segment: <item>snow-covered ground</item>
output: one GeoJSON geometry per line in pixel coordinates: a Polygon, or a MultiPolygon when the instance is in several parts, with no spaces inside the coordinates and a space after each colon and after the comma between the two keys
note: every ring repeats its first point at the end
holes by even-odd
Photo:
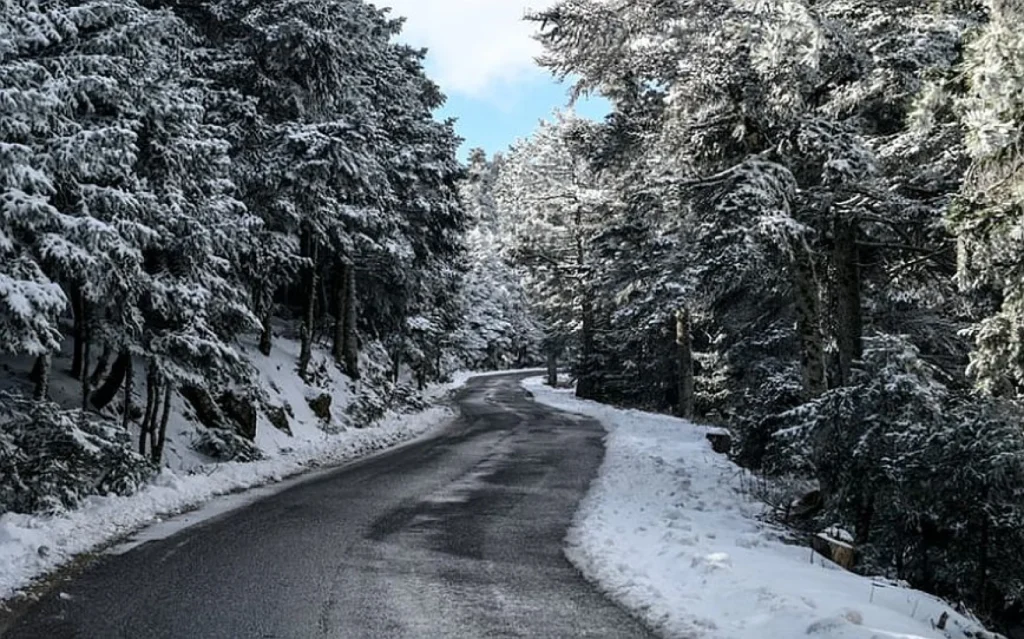
{"type": "MultiPolygon", "coordinates": [[[[178,528],[253,500],[246,496],[222,497],[260,486],[265,486],[314,469],[342,464],[421,437],[444,425],[453,415],[452,410],[438,405],[414,414],[391,414],[365,429],[349,423],[344,410],[359,388],[333,367],[325,367],[325,378],[316,386],[308,386],[293,373],[298,344],[290,340],[278,339],[270,357],[250,356],[272,404],[289,407],[291,436],[273,427],[263,412],[259,412],[256,443],[266,458],[253,463],[217,463],[189,448],[197,434],[198,426],[186,417],[188,411],[181,399],[176,397],[168,432],[167,466],[151,485],[129,497],[107,496],[88,498],[79,509],[58,515],[46,516],[6,513],[0,516],[0,601],[7,599],[36,579],[60,567],[79,554],[93,551],[167,517],[209,504],[202,512],[176,518],[171,529],[165,524],[155,534],[168,534],[178,528]],[[328,434],[306,401],[326,392],[332,397],[332,433],[328,434]]],[[[428,400],[437,398],[464,384],[470,375],[461,373],[451,383],[429,387],[423,394],[428,400]]],[[[55,394],[76,392],[71,379],[55,378],[55,394]]]]}
{"type": "Polygon", "coordinates": [[[566,556],[607,594],[665,636],[692,639],[787,639],[806,636],[833,639],[955,639],[991,637],[975,622],[955,613],[946,603],[930,595],[882,580],[860,576],[843,570],[804,547],[782,543],[779,533],[757,519],[761,505],[740,489],[744,471],[712,450],[705,438],[708,429],[676,418],[611,407],[574,398],[571,390],[552,390],[535,378],[523,382],[541,403],[598,419],[608,431],[606,457],[598,477],[581,506],[566,540],[566,556]],[[944,612],[949,614],[945,632],[934,627],[944,612]]]}

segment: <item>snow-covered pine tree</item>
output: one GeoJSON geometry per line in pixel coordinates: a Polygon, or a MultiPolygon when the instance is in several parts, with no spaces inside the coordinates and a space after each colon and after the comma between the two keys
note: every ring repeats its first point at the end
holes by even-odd
{"type": "Polygon", "coordinates": [[[358,325],[370,327],[372,340],[404,331],[406,315],[413,314],[411,298],[423,289],[421,279],[446,270],[445,264],[458,251],[461,216],[453,183],[460,170],[454,156],[456,140],[450,123],[434,122],[432,112],[444,98],[423,73],[421,52],[392,41],[401,24],[386,13],[358,0],[270,3],[245,0],[226,0],[176,8],[206,36],[201,63],[217,97],[214,115],[228,130],[233,147],[233,175],[240,188],[240,198],[264,223],[245,259],[253,304],[264,325],[261,347],[269,353],[271,316],[275,299],[300,308],[303,347],[298,369],[307,371],[314,341],[325,325],[332,324],[335,356],[350,375],[358,376],[358,325]]]}
{"type": "Polygon", "coordinates": [[[600,222],[607,213],[610,192],[590,162],[588,149],[594,134],[592,123],[568,111],[542,123],[531,137],[515,145],[507,157],[498,180],[496,197],[501,217],[508,226],[508,250],[515,261],[527,268],[526,286],[538,306],[541,317],[549,332],[546,348],[558,350],[570,339],[579,351],[576,374],[578,379],[577,393],[582,397],[595,397],[598,391],[601,368],[596,359],[597,307],[604,302],[597,297],[593,284],[595,261],[592,243],[601,229],[600,222]]]}
{"type": "MultiPolygon", "coordinates": [[[[60,333],[57,320],[67,307],[67,299],[59,284],[46,274],[40,264],[42,257],[38,237],[63,231],[64,219],[49,200],[54,190],[53,176],[46,172],[39,148],[41,140],[65,123],[61,103],[45,88],[46,69],[31,60],[32,54],[60,37],[53,19],[34,3],[5,0],[0,13],[0,115],[0,353],[21,353],[45,357],[60,347],[60,333]]],[[[46,395],[45,382],[38,393],[46,395]]]]}
{"type": "Polygon", "coordinates": [[[523,365],[539,360],[543,329],[536,317],[522,285],[523,272],[504,258],[504,225],[495,198],[495,188],[505,160],[500,154],[489,160],[482,149],[474,149],[469,155],[466,177],[461,184],[461,194],[470,226],[466,234],[468,266],[462,283],[461,298],[462,320],[455,338],[460,360],[468,370],[495,369],[523,365]]]}
{"type": "MultiPolygon", "coordinates": [[[[792,302],[777,309],[776,320],[798,320],[804,393],[815,394],[846,379],[863,331],[863,277],[856,265],[866,243],[887,263],[905,263],[928,255],[940,262],[942,245],[894,241],[893,226],[912,223],[923,239],[935,234],[935,217],[942,205],[943,192],[914,194],[914,183],[897,191],[879,170],[873,147],[891,141],[920,86],[921,73],[955,65],[958,39],[967,21],[956,11],[907,3],[864,2],[849,11],[849,3],[650,3],[566,2],[536,16],[548,53],[542,61],[558,74],[578,77],[578,91],[599,91],[613,100],[615,112],[610,120],[627,147],[645,149],[632,161],[637,170],[628,182],[634,195],[623,195],[623,201],[679,201],[677,209],[690,217],[681,229],[696,251],[712,246],[696,263],[689,284],[702,300],[714,300],[720,323],[735,311],[740,328],[764,313],[745,318],[752,294],[761,298],[752,308],[765,308],[789,288],[792,302]]],[[[717,343],[729,348],[731,330],[717,343]]]]}
{"type": "Polygon", "coordinates": [[[968,45],[965,58],[966,94],[958,104],[966,133],[966,146],[972,162],[964,187],[963,196],[950,214],[951,228],[958,240],[958,281],[968,294],[978,295],[997,306],[996,310],[985,314],[972,330],[975,346],[971,360],[971,374],[986,391],[1017,398],[1024,387],[1024,343],[1021,339],[1021,319],[1024,308],[1024,290],[1020,260],[1020,227],[1024,217],[1024,40],[1019,26],[1024,16],[1024,10],[1018,2],[994,0],[985,3],[988,20],[968,45]]]}
{"type": "MultiPolygon", "coordinates": [[[[252,323],[241,297],[234,263],[246,218],[227,175],[227,147],[218,128],[206,123],[204,89],[190,78],[180,53],[194,44],[187,27],[170,13],[147,9],[133,2],[92,2],[48,7],[55,26],[46,42],[27,37],[22,44],[23,68],[34,65],[39,90],[48,92],[53,111],[30,141],[40,169],[50,180],[49,200],[62,227],[40,230],[34,237],[39,262],[46,273],[69,293],[75,318],[73,372],[83,380],[83,401],[87,401],[93,380],[102,379],[107,354],[93,373],[89,353],[102,342],[106,354],[120,353],[96,405],[105,406],[125,378],[132,355],[144,357],[162,386],[158,394],[166,408],[171,386],[189,379],[217,379],[219,374],[244,375],[229,338],[252,323]]],[[[158,428],[143,428],[152,432],[153,455],[159,458],[158,428]]],[[[166,423],[166,409],[155,423],[166,423]]]]}
{"type": "Polygon", "coordinates": [[[458,267],[464,251],[465,214],[458,196],[458,183],[463,171],[455,156],[459,141],[451,121],[436,122],[432,114],[445,100],[438,87],[426,77],[423,68],[424,52],[396,43],[388,49],[387,65],[378,72],[376,81],[388,145],[379,151],[388,158],[387,173],[395,202],[385,211],[386,229],[375,235],[360,230],[360,257],[367,262],[386,265],[367,285],[362,301],[389,297],[388,307],[369,308],[363,319],[391,344],[396,373],[404,362],[412,368],[421,382],[446,374],[442,353],[454,346],[448,337],[458,322],[458,267]]]}
{"type": "MultiPolygon", "coordinates": [[[[1019,473],[1019,439],[1002,430],[1017,409],[963,394],[966,345],[959,334],[965,319],[1005,293],[1004,310],[1013,308],[1013,214],[1021,208],[1012,190],[1019,167],[1016,150],[1019,39],[1007,26],[1020,18],[1013,3],[992,3],[986,12],[994,18],[967,50],[967,148],[974,160],[961,203],[950,217],[960,245],[961,281],[972,293],[961,297],[952,286],[955,245],[943,225],[944,215],[964,176],[965,157],[955,100],[965,38],[985,16],[969,2],[833,1],[670,2],[566,0],[534,16],[547,52],[541,61],[558,75],[576,80],[578,92],[598,91],[613,102],[607,126],[617,213],[603,220],[602,231],[614,240],[599,250],[605,268],[597,286],[617,292],[609,329],[634,328],[651,336],[603,360],[621,362],[665,332],[665,303],[675,293],[694,313],[700,398],[739,434],[739,458],[753,466],[766,459],[791,469],[804,459],[826,492],[827,516],[857,530],[873,569],[887,570],[995,613],[1020,590],[993,560],[999,554],[987,535],[1019,516],[1006,478],[1019,473]],[[936,467],[959,477],[955,491],[937,485],[936,467]],[[796,425],[796,447],[783,447],[775,431],[796,425]],[[998,436],[969,444],[967,433],[988,427],[998,436]],[[984,506],[984,514],[956,509],[965,496],[984,506]],[[964,464],[981,470],[976,484],[958,473],[964,464]],[[982,136],[1000,143],[979,152],[982,136]],[[635,254],[660,262],[648,270],[635,254]]],[[[1016,343],[1012,320],[997,310],[978,326],[971,371],[989,390],[1016,395],[1016,343]]],[[[641,394],[626,391],[615,400],[642,403],[641,394]]]]}

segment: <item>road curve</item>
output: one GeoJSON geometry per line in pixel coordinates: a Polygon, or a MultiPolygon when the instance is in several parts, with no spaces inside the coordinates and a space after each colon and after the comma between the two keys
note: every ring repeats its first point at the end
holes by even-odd
{"type": "Polygon", "coordinates": [[[438,437],[352,465],[161,540],[146,543],[126,553],[101,558],[76,579],[48,595],[12,624],[3,639],[230,639],[570,637],[632,638],[653,636],[634,619],[598,593],[562,556],[562,542],[573,513],[604,456],[597,422],[538,405],[518,386],[520,376],[476,377],[456,398],[463,415],[438,437]]]}

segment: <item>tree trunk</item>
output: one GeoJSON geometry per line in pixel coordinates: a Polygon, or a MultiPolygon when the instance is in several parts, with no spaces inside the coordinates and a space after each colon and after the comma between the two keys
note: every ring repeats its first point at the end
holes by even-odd
{"type": "Polygon", "coordinates": [[[873,492],[862,497],[858,511],[855,534],[855,543],[859,545],[864,545],[868,543],[872,526],[874,521],[875,505],[875,497],[873,492]]]}
{"type": "Polygon", "coordinates": [[[547,352],[547,384],[553,388],[557,387],[558,381],[558,353],[553,345],[549,345],[547,352]]]}
{"type": "Polygon", "coordinates": [[[274,292],[264,292],[264,298],[261,307],[261,330],[258,350],[265,356],[270,356],[272,348],[272,328],[271,323],[272,319],[274,292]]]}
{"type": "Polygon", "coordinates": [[[152,460],[157,466],[161,466],[166,437],[167,429],[171,407],[172,391],[172,384],[165,380],[163,384],[163,406],[161,415],[158,424],[153,424],[158,427],[150,433],[153,433],[152,450],[152,460]]]}
{"type": "Polygon", "coordinates": [[[799,340],[800,340],[802,377],[805,394],[808,398],[816,397],[826,390],[823,340],[820,325],[820,298],[818,282],[815,275],[811,254],[803,248],[797,248],[794,257],[793,265],[799,340]]]}
{"type": "Polygon", "coordinates": [[[83,319],[83,300],[80,289],[77,285],[70,286],[70,298],[72,309],[74,325],[73,332],[73,345],[72,360],[70,374],[74,379],[80,379],[84,372],[83,363],[84,338],[85,323],[83,319]]]}
{"type": "Polygon", "coordinates": [[[158,409],[158,375],[154,364],[150,363],[148,369],[146,378],[147,382],[147,396],[145,410],[140,430],[139,443],[139,453],[145,456],[147,453],[147,442],[154,427],[156,416],[158,409]]]}
{"type": "Polygon", "coordinates": [[[596,387],[594,353],[593,302],[589,288],[584,290],[581,305],[581,351],[576,393],[578,397],[585,399],[595,399],[597,391],[596,387]]]}
{"type": "Polygon", "coordinates": [[[982,517],[980,536],[978,544],[977,584],[975,588],[979,602],[979,607],[983,610],[987,609],[989,585],[990,557],[990,522],[988,514],[989,489],[986,485],[983,489],[978,509],[982,517]]]}
{"type": "Polygon", "coordinates": [[[303,245],[305,256],[309,261],[305,271],[303,287],[304,305],[300,335],[301,340],[298,373],[301,378],[308,381],[308,371],[312,356],[312,346],[315,320],[317,289],[317,247],[311,231],[308,226],[303,229],[303,245]]]}
{"type": "MultiPolygon", "coordinates": [[[[89,395],[92,391],[92,380],[89,374],[89,360],[91,356],[90,352],[92,348],[92,336],[90,335],[89,318],[87,313],[84,313],[83,323],[85,324],[82,350],[82,411],[83,413],[89,409],[89,395]]],[[[83,302],[81,307],[86,308],[85,303],[83,302]]]]}
{"type": "Polygon", "coordinates": [[[358,352],[358,339],[356,329],[357,317],[355,279],[355,270],[354,265],[343,261],[337,270],[335,288],[337,315],[334,328],[333,345],[333,355],[338,365],[353,379],[359,379],[358,352]]]}
{"type": "Polygon", "coordinates": [[[49,396],[49,391],[51,367],[52,363],[51,354],[48,352],[37,357],[33,368],[30,374],[30,378],[35,384],[33,396],[37,401],[47,400],[49,396]]]}
{"type": "Polygon", "coordinates": [[[838,385],[845,386],[851,383],[853,363],[862,357],[862,321],[859,260],[857,245],[858,226],[855,220],[837,218],[833,224],[834,247],[833,256],[835,272],[835,323],[839,378],[838,385]]]}
{"type": "Polygon", "coordinates": [[[345,269],[344,303],[343,322],[343,341],[342,348],[346,373],[353,379],[360,379],[359,362],[359,351],[357,325],[358,318],[356,288],[356,270],[354,264],[346,264],[345,269]]]}
{"type": "Polygon", "coordinates": [[[89,314],[89,308],[87,302],[83,299],[81,304],[82,312],[82,338],[83,346],[82,351],[81,374],[81,408],[83,412],[87,410],[91,391],[91,377],[89,373],[91,354],[91,324],[89,314]]]}
{"type": "Polygon", "coordinates": [[[101,386],[92,393],[90,398],[92,406],[98,410],[102,410],[115,398],[123,383],[126,375],[131,366],[131,356],[127,350],[122,350],[114,362],[108,375],[102,386],[101,386]]]}
{"type": "Polygon", "coordinates": [[[332,355],[337,366],[343,369],[345,365],[344,350],[345,314],[345,307],[347,295],[346,289],[347,285],[347,270],[344,262],[340,262],[335,271],[332,284],[335,300],[335,318],[332,343],[332,355]]]}
{"type": "Polygon", "coordinates": [[[678,374],[678,415],[685,419],[692,419],[695,411],[695,389],[690,316],[688,309],[684,308],[676,312],[676,335],[678,374]]]}
{"type": "Polygon", "coordinates": [[[96,366],[90,377],[90,385],[94,388],[98,386],[103,380],[109,368],[112,351],[110,344],[105,342],[96,366]]]}
{"type": "Polygon", "coordinates": [[[399,335],[398,340],[399,340],[398,345],[393,354],[392,361],[393,359],[392,374],[392,382],[397,384],[399,380],[405,344],[405,337],[404,333],[399,335]]]}
{"type": "Polygon", "coordinates": [[[122,426],[126,432],[130,426],[132,407],[132,398],[134,382],[132,361],[130,356],[127,361],[127,366],[124,378],[124,389],[122,426]]]}

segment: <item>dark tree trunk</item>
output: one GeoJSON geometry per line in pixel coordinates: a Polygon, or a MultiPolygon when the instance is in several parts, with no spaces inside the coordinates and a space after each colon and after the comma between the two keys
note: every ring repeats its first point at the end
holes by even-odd
{"type": "Polygon", "coordinates": [[[124,388],[123,409],[122,422],[123,428],[127,431],[130,425],[132,409],[133,409],[132,398],[134,382],[134,375],[132,361],[130,357],[127,360],[126,371],[124,375],[124,388]]]}
{"type": "Polygon", "coordinates": [[[596,374],[594,358],[594,331],[593,302],[589,288],[584,291],[581,306],[581,350],[576,395],[584,399],[595,399],[597,393],[596,374]]]}
{"type": "Polygon", "coordinates": [[[835,272],[835,324],[839,379],[837,383],[843,386],[851,383],[853,363],[862,357],[862,321],[859,258],[857,244],[858,226],[855,220],[837,218],[833,225],[834,245],[833,257],[835,272]]]}
{"type": "Polygon", "coordinates": [[[91,393],[91,377],[89,373],[91,354],[91,322],[88,303],[83,299],[81,304],[82,312],[82,340],[83,344],[82,353],[81,382],[81,408],[83,412],[88,409],[90,393],[91,393]]]}
{"type": "Polygon", "coordinates": [[[104,343],[104,346],[95,368],[90,377],[90,385],[94,388],[98,386],[103,380],[108,371],[112,354],[112,348],[108,343],[104,343]]]}
{"type": "Polygon", "coordinates": [[[550,345],[547,350],[547,384],[553,388],[557,387],[558,381],[558,352],[554,346],[550,345]]]}
{"type": "Polygon", "coordinates": [[[131,365],[131,356],[127,350],[122,350],[115,361],[104,383],[91,394],[91,405],[98,410],[102,410],[115,398],[123,383],[126,375],[131,365]]]}
{"type": "Polygon", "coordinates": [[[392,379],[393,383],[397,384],[400,378],[400,375],[405,345],[405,334],[400,334],[398,338],[398,345],[393,354],[392,379]]]}
{"type": "Polygon", "coordinates": [[[264,292],[264,299],[260,309],[261,317],[261,328],[259,344],[259,351],[265,356],[270,356],[272,348],[272,319],[274,292],[264,292]]]}
{"type": "Polygon", "coordinates": [[[356,271],[353,264],[347,264],[345,268],[344,303],[344,310],[342,314],[343,322],[343,340],[342,347],[344,363],[347,374],[353,379],[359,379],[360,375],[358,357],[359,359],[359,351],[357,327],[358,316],[357,309],[356,282],[356,271]]]}
{"type": "Polygon", "coordinates": [[[975,588],[979,602],[979,607],[983,610],[987,609],[988,601],[990,561],[990,521],[988,515],[989,488],[984,487],[978,509],[983,519],[981,523],[980,537],[978,544],[977,584],[975,588]]]}
{"type": "Polygon", "coordinates": [[[304,305],[300,335],[301,342],[298,366],[298,373],[301,378],[308,381],[309,366],[312,358],[312,344],[315,327],[316,311],[318,261],[317,256],[317,245],[308,226],[303,229],[303,246],[305,257],[310,261],[305,270],[303,286],[303,292],[304,305]]]}
{"type": "Polygon", "coordinates": [[[52,363],[51,354],[48,352],[37,357],[30,375],[30,379],[35,383],[33,396],[36,400],[41,401],[48,399],[49,395],[50,376],[52,363]]]}
{"type": "Polygon", "coordinates": [[[686,419],[692,419],[695,411],[695,390],[690,315],[688,309],[684,308],[676,312],[676,334],[678,377],[678,415],[686,419]]]}
{"type": "Polygon", "coordinates": [[[862,497],[859,510],[855,538],[855,542],[859,545],[867,544],[870,538],[870,532],[874,521],[875,507],[874,494],[869,494],[862,497]]]}
{"type": "Polygon", "coordinates": [[[334,295],[335,309],[335,320],[333,328],[332,347],[332,355],[337,366],[344,369],[344,351],[345,309],[347,278],[345,263],[341,262],[335,270],[333,280],[331,284],[334,295]]]}
{"type": "Polygon", "coordinates": [[[81,379],[84,371],[83,362],[85,324],[83,316],[83,298],[81,294],[80,289],[77,285],[70,286],[70,298],[72,309],[74,325],[73,330],[73,340],[72,361],[70,371],[70,375],[76,379],[81,379]]]}
{"type": "Polygon", "coordinates": [[[815,397],[827,390],[824,363],[824,349],[820,323],[820,292],[813,264],[813,256],[805,249],[797,248],[793,260],[794,289],[796,300],[799,338],[800,342],[802,375],[805,394],[809,399],[815,397]]]}
{"type": "Polygon", "coordinates": [[[167,428],[169,421],[171,407],[172,391],[172,386],[166,379],[162,385],[163,396],[162,411],[155,430],[150,430],[153,434],[152,447],[152,460],[157,466],[161,466],[166,439],[167,428]]]}
{"type": "Polygon", "coordinates": [[[147,373],[146,379],[147,383],[146,386],[147,396],[145,410],[140,430],[139,443],[139,452],[142,456],[147,454],[147,443],[154,426],[158,409],[158,378],[155,366],[150,362],[147,373]]]}

